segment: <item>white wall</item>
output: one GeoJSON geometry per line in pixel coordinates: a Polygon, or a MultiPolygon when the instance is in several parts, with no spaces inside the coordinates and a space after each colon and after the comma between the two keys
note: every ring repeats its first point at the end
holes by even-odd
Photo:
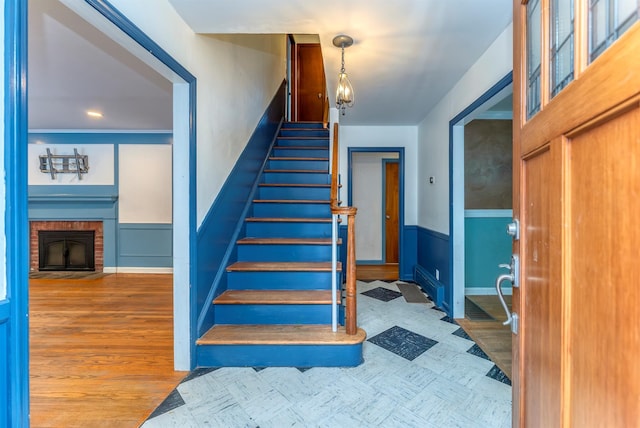
{"type": "Polygon", "coordinates": [[[340,198],[346,202],[346,198],[348,186],[348,147],[404,147],[405,159],[405,206],[404,219],[405,225],[415,225],[417,221],[417,167],[418,149],[417,145],[418,131],[417,126],[344,126],[340,125],[340,171],[342,187],[340,198]]]}
{"type": "Polygon", "coordinates": [[[199,35],[194,33],[179,16],[167,0],[111,0],[112,4],[197,78],[197,222],[201,223],[262,115],[285,76],[286,66],[286,40],[284,35],[199,35]]]}
{"type": "Polygon", "coordinates": [[[119,223],[147,223],[172,224],[172,146],[167,144],[163,145],[143,144],[128,144],[119,146],[119,223]]]}
{"type": "Polygon", "coordinates": [[[89,144],[85,145],[55,144],[29,144],[28,149],[28,185],[114,185],[114,149],[112,144],[89,144]],[[86,174],[82,174],[82,179],[79,179],[78,175],[66,173],[56,174],[55,179],[52,179],[50,173],[44,173],[39,169],[40,161],[39,156],[47,154],[47,149],[49,149],[52,155],[74,155],[73,148],[76,148],[79,155],[88,155],[88,161],[89,169],[86,174]]]}
{"type": "Polygon", "coordinates": [[[508,73],[512,70],[512,25],[510,24],[459,81],[431,111],[418,127],[418,189],[418,225],[445,234],[449,235],[449,121],[461,112],[508,73]],[[435,176],[435,184],[429,184],[429,176],[435,176]]]}

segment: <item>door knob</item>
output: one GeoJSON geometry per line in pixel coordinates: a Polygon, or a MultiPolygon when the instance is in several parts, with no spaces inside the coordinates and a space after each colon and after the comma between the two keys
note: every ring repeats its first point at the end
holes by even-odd
{"type": "Polygon", "coordinates": [[[322,98],[322,93],[318,93],[317,95],[319,100],[320,99],[322,98]]]}
{"type": "Polygon", "coordinates": [[[386,219],[390,219],[390,216],[388,215],[386,215],[386,219]]]}
{"type": "Polygon", "coordinates": [[[511,236],[514,240],[519,240],[520,229],[520,225],[518,219],[514,219],[513,222],[508,224],[506,230],[507,234],[511,236]]]}

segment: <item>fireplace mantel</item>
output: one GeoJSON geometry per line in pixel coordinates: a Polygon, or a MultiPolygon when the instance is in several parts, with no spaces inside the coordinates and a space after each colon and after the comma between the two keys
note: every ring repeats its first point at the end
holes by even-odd
{"type": "Polygon", "coordinates": [[[28,202],[51,202],[55,203],[74,202],[103,202],[112,204],[118,200],[118,195],[89,195],[67,194],[48,194],[46,195],[29,195],[28,202]]]}

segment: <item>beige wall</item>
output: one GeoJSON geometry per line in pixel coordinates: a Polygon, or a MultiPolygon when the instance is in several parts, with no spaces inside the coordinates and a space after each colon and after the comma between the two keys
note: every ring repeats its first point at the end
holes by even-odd
{"type": "Polygon", "coordinates": [[[513,48],[512,37],[513,28],[510,24],[459,81],[431,111],[419,126],[418,137],[419,159],[418,180],[420,184],[418,192],[418,225],[440,233],[449,234],[449,122],[512,70],[512,52],[513,48]],[[437,179],[433,185],[429,184],[429,176],[433,176],[437,179]]]}
{"type": "Polygon", "coordinates": [[[512,120],[474,120],[464,126],[464,164],[465,196],[465,209],[512,209],[512,120]]]}

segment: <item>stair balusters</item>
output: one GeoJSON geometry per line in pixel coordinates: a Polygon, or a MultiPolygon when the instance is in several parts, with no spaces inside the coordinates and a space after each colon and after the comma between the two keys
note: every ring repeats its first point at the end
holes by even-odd
{"type": "Polygon", "coordinates": [[[346,333],[354,336],[357,332],[357,305],[356,272],[355,237],[355,216],[358,208],[353,207],[340,207],[338,199],[338,185],[339,131],[339,127],[338,123],[334,123],[333,135],[332,156],[331,191],[331,210],[334,217],[338,215],[347,216],[347,231],[348,235],[347,244],[347,248],[346,273],[345,324],[346,333]]]}

